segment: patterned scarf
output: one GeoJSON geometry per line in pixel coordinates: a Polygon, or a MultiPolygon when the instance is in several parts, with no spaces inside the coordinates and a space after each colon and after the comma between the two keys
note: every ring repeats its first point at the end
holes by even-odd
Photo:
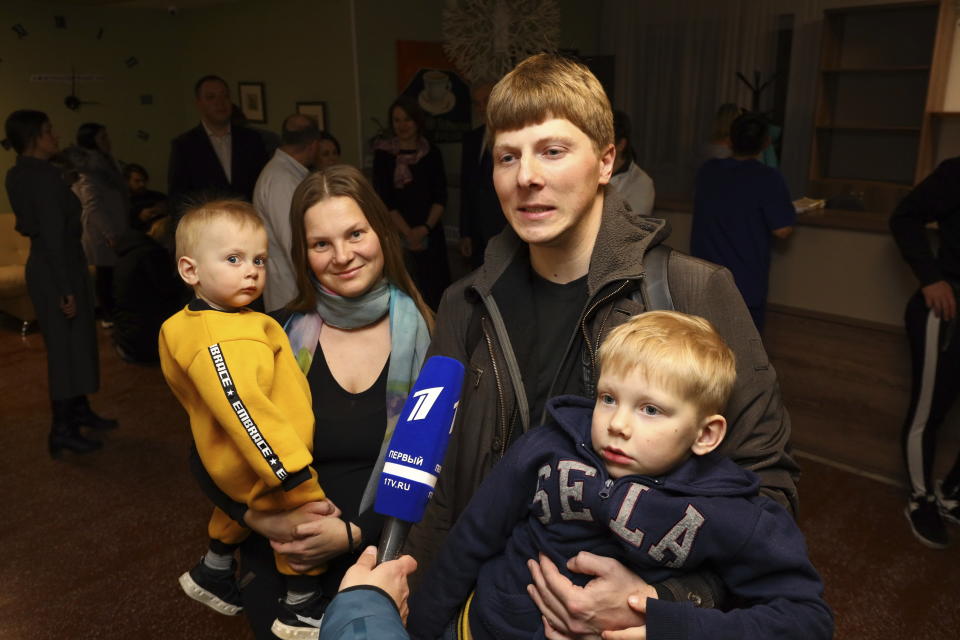
{"type": "Polygon", "coordinates": [[[317,312],[292,314],[284,326],[298,364],[306,376],[310,368],[319,340],[320,331],[327,317],[330,325],[347,329],[368,326],[389,312],[391,348],[386,388],[386,407],[387,419],[384,437],[376,464],[365,489],[358,512],[363,513],[373,505],[385,454],[403,406],[421,368],[430,340],[427,325],[412,299],[404,292],[384,279],[365,294],[357,298],[344,298],[322,288],[315,282],[318,293],[317,312]]]}
{"type": "Polygon", "coordinates": [[[410,166],[420,161],[430,150],[429,143],[422,137],[418,137],[416,153],[400,153],[400,140],[395,137],[389,139],[380,140],[374,144],[374,150],[381,150],[392,154],[396,158],[393,180],[395,188],[402,189],[413,180],[410,166]]]}

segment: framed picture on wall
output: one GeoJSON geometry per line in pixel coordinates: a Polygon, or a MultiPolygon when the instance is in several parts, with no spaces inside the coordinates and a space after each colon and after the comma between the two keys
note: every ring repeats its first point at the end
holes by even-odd
{"type": "Polygon", "coordinates": [[[296,102],[296,110],[298,114],[308,115],[314,117],[317,121],[319,127],[322,131],[327,129],[326,118],[326,103],[321,101],[313,101],[309,102],[296,102]]]}
{"type": "Polygon", "coordinates": [[[264,83],[260,82],[238,82],[239,90],[239,104],[246,120],[251,123],[255,123],[262,124],[267,122],[267,118],[264,83]]]}

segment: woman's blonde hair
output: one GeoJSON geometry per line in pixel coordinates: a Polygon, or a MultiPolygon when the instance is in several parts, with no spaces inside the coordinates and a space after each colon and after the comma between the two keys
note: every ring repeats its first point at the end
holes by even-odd
{"type": "Polygon", "coordinates": [[[611,331],[599,350],[601,372],[617,375],[641,374],[651,383],[663,387],[697,406],[701,416],[720,413],[725,406],[736,379],[736,364],[734,354],[710,323],[702,317],[671,311],[653,311],[637,315],[611,331]]]}
{"type": "Polygon", "coordinates": [[[487,144],[492,145],[498,132],[516,130],[542,122],[549,118],[566,119],[583,131],[591,140],[599,156],[614,140],[613,118],[610,102],[600,82],[585,65],[553,54],[541,53],[527,58],[521,62],[494,86],[489,99],[486,112],[487,144]]]}
{"type": "Polygon", "coordinates": [[[205,229],[214,221],[224,219],[234,222],[242,228],[249,226],[253,229],[265,229],[264,224],[261,218],[252,205],[244,201],[232,199],[219,199],[197,205],[187,211],[178,223],[175,234],[176,254],[177,261],[184,256],[193,257],[205,229]]]}
{"type": "Polygon", "coordinates": [[[399,236],[386,207],[369,182],[360,171],[350,165],[335,165],[308,175],[298,187],[293,196],[290,213],[291,236],[292,240],[291,257],[296,277],[298,294],[287,306],[290,310],[303,312],[315,310],[316,296],[314,285],[310,278],[311,269],[307,256],[305,217],[307,210],[323,200],[335,197],[347,197],[356,202],[379,239],[384,259],[384,276],[392,283],[412,298],[432,333],[433,327],[433,312],[426,304],[406,268],[399,236]]]}

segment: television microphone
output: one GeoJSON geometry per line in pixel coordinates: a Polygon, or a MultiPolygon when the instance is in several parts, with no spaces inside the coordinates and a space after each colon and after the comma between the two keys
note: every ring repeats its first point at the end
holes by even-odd
{"type": "Polygon", "coordinates": [[[412,524],[420,521],[435,487],[452,430],[464,375],[464,366],[457,360],[442,356],[434,356],[427,360],[407,398],[387,449],[376,495],[374,511],[386,517],[377,555],[377,563],[394,559],[398,556],[412,524]]]}

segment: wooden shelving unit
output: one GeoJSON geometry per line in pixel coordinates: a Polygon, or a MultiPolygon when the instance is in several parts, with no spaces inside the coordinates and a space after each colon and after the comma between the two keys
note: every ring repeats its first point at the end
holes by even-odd
{"type": "Polygon", "coordinates": [[[808,196],[827,199],[829,204],[819,223],[828,226],[834,217],[839,226],[859,225],[882,227],[891,211],[916,182],[929,173],[941,148],[937,128],[960,126],[960,118],[942,113],[943,96],[955,20],[953,0],[931,0],[927,1],[833,9],[825,11],[808,196]],[[869,223],[872,214],[884,221],[878,226],[869,223]],[[858,212],[853,216],[841,214],[843,210],[858,212]]]}

